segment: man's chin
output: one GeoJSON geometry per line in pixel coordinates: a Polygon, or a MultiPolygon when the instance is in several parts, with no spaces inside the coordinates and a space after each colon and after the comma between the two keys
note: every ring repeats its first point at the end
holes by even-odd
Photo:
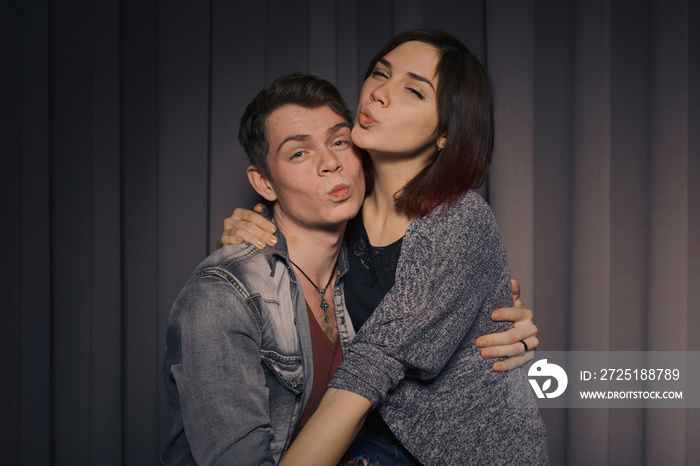
{"type": "Polygon", "coordinates": [[[344,229],[347,222],[354,218],[359,210],[348,209],[342,212],[335,212],[323,221],[319,226],[323,229],[329,231],[338,231],[344,229]]]}

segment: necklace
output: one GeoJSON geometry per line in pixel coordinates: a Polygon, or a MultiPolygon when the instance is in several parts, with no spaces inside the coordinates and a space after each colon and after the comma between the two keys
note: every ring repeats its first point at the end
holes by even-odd
{"type": "Polygon", "coordinates": [[[324,313],[324,318],[327,323],[329,319],[327,310],[329,306],[325,299],[324,295],[326,291],[332,280],[336,266],[334,266],[329,279],[325,287],[320,289],[299,266],[295,263],[289,259],[289,262],[293,264],[312,285],[317,291],[321,298],[321,302],[320,307],[324,313]]]}

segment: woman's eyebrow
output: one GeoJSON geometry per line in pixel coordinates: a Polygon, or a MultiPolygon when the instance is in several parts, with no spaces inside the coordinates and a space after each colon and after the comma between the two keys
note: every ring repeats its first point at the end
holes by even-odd
{"type": "Polygon", "coordinates": [[[434,87],[431,81],[426,78],[422,76],[412,72],[407,73],[412,79],[427,83],[433,90],[435,92],[436,92],[434,87]]]}
{"type": "MultiPolygon", "coordinates": [[[[407,72],[408,76],[415,80],[419,81],[424,82],[430,86],[433,90],[433,92],[436,92],[435,88],[430,80],[423,76],[412,72],[407,72]]],[[[392,68],[392,64],[384,58],[379,58],[378,62],[390,69],[392,68]]]]}

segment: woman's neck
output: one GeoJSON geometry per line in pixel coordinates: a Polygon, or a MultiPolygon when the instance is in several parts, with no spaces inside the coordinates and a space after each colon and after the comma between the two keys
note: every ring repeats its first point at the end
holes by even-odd
{"type": "Polygon", "coordinates": [[[375,181],[373,194],[376,192],[378,196],[382,197],[393,202],[394,195],[398,192],[428,164],[424,157],[403,157],[395,155],[389,155],[385,156],[378,154],[371,154],[374,170],[374,177],[375,181]]]}
{"type": "Polygon", "coordinates": [[[377,156],[373,154],[374,178],[374,186],[372,192],[366,198],[362,208],[364,224],[371,244],[375,246],[385,246],[394,242],[402,237],[413,219],[395,205],[395,198],[410,180],[414,178],[425,166],[425,160],[421,158],[402,158],[377,156]]]}

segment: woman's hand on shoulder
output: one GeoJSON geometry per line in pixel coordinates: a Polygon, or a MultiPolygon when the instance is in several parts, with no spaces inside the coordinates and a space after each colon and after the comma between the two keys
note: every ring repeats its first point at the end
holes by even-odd
{"type": "Polygon", "coordinates": [[[266,219],[260,214],[264,208],[263,204],[257,204],[253,209],[253,211],[241,208],[236,208],[233,212],[232,216],[225,219],[223,223],[223,233],[217,243],[217,249],[221,247],[225,244],[242,244],[244,241],[254,245],[260,249],[264,249],[266,245],[272,246],[276,244],[277,239],[274,235],[276,227],[273,223],[266,219]]]}
{"type": "Polygon", "coordinates": [[[514,303],[514,307],[496,309],[490,317],[495,321],[507,321],[514,322],[514,327],[504,332],[486,335],[476,339],[476,346],[482,348],[481,354],[485,359],[503,357],[509,358],[493,364],[493,370],[500,372],[509,370],[519,367],[533,359],[535,350],[539,345],[538,330],[533,321],[533,312],[523,307],[520,298],[520,290],[518,282],[513,279],[512,283],[514,303]]]}

